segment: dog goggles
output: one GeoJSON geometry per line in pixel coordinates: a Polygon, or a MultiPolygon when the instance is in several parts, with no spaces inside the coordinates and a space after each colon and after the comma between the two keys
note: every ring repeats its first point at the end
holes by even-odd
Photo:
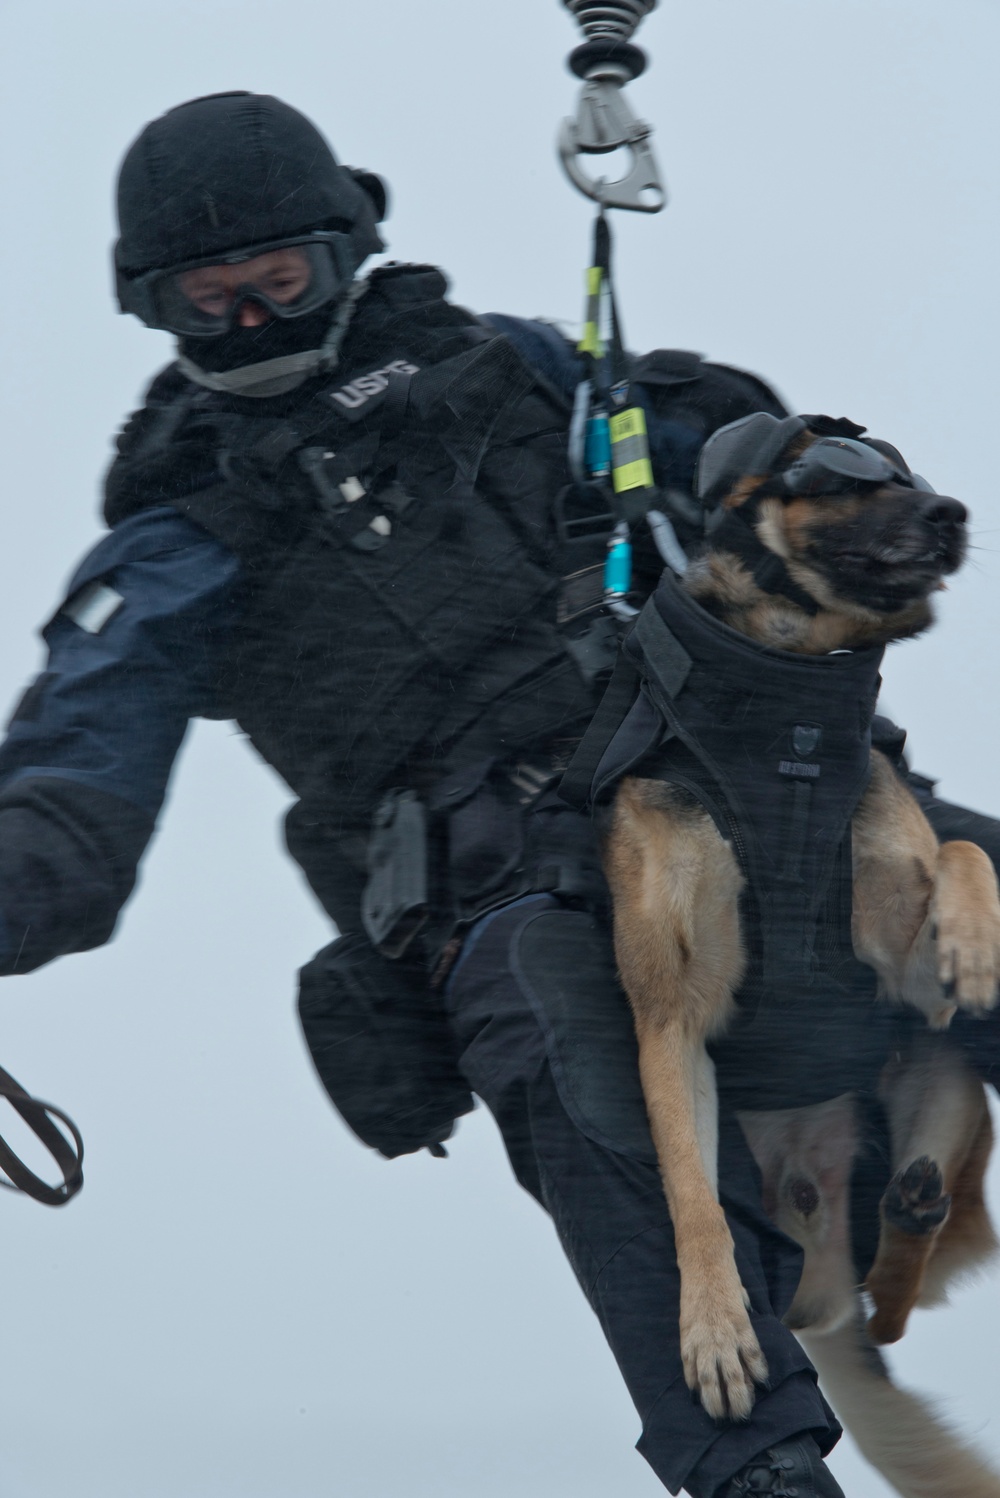
{"type": "Polygon", "coordinates": [[[892,482],[911,488],[921,487],[898,452],[887,443],[874,447],[872,438],[867,441],[837,437],[821,437],[776,477],[789,496],[808,496],[856,493],[892,482]]]}
{"type": "Polygon", "coordinates": [[[214,337],[231,329],[240,309],[248,300],[263,306],[271,316],[284,320],[305,316],[332,301],[352,279],[353,265],[349,235],[332,231],[319,231],[303,237],[249,246],[226,254],[198,259],[164,270],[151,271],[131,279],[119,276],[119,294],[123,310],[135,313],[146,325],[187,337],[214,337]]]}
{"type": "Polygon", "coordinates": [[[758,496],[772,495],[787,499],[793,496],[830,495],[868,492],[890,481],[911,488],[933,492],[931,486],[918,475],[913,474],[897,448],[875,437],[859,439],[865,429],[854,423],[822,417],[791,416],[780,419],[759,411],[719,429],[708,438],[699,456],[695,479],[695,493],[709,512],[720,503],[738,480],[748,475],[770,476],[758,496]],[[785,453],[794,438],[811,429],[818,439],[786,466],[785,453]],[[848,428],[845,432],[830,431],[830,427],[848,428]]]}

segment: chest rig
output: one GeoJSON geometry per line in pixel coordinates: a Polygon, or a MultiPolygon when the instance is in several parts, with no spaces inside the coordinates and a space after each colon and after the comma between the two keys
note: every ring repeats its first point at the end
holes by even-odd
{"type": "Polygon", "coordinates": [[[365,870],[364,842],[379,794],[389,785],[412,785],[433,803],[438,782],[453,782],[438,798],[449,813],[474,798],[496,761],[509,762],[583,728],[595,704],[587,672],[568,648],[560,607],[560,566],[552,500],[565,485],[566,406],[520,358],[513,346],[443,299],[444,278],[427,268],[400,267],[375,274],[344,344],[336,375],[288,397],[256,403],[213,395],[168,372],[120,446],[108,483],[107,517],[113,523],[139,508],[169,502],[224,542],[242,561],[251,598],[231,653],[223,694],[231,714],[301,800],[298,822],[355,845],[358,871],[365,870]]]}
{"type": "Polygon", "coordinates": [[[701,803],[732,847],[745,878],[743,931],[749,957],[735,1024],[713,1050],[722,1084],[735,1106],[750,1108],[800,1107],[849,1090],[870,1088],[884,1059],[888,1017],[875,1003],[875,973],[855,958],[851,938],[851,819],[868,782],[872,719],[879,685],[881,647],[816,657],[781,652],[760,645],[712,618],[667,574],[646,605],[622,650],[638,690],[596,767],[594,799],[606,797],[626,772],[670,782],[701,803]],[[796,1093],[790,1102],[786,1074],[794,1073],[796,1093]]]}

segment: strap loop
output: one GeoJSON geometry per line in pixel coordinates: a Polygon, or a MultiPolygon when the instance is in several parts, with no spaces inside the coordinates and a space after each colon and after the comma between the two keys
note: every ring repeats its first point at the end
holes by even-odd
{"type": "Polygon", "coordinates": [[[0,1167],[10,1180],[0,1182],[0,1187],[23,1192],[41,1203],[52,1206],[63,1206],[79,1192],[83,1184],[82,1164],[84,1151],[82,1136],[76,1126],[66,1113],[54,1105],[32,1097],[10,1074],[0,1067],[0,1096],[7,1100],[51,1155],[63,1176],[60,1186],[52,1186],[37,1175],[17,1156],[0,1135],[0,1167]],[[53,1118],[58,1119],[71,1135],[72,1143],[54,1123],[53,1118]]]}

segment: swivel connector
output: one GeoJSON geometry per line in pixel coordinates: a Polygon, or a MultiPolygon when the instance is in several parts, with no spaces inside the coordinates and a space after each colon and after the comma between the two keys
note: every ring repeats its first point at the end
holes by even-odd
{"type": "Polygon", "coordinates": [[[587,80],[605,80],[623,84],[640,75],[646,67],[646,57],[641,49],[631,44],[630,39],[644,17],[655,8],[657,0],[563,0],[564,5],[571,11],[584,33],[585,41],[570,54],[568,65],[577,76],[587,80]]]}
{"type": "Polygon", "coordinates": [[[562,0],[565,5],[573,14],[588,40],[593,40],[610,37],[627,42],[641,22],[656,6],[658,0],[562,0]]]}

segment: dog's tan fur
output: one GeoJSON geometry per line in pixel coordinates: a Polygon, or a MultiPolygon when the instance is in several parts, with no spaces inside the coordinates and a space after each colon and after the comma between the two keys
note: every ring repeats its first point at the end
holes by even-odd
{"type": "MultiPolygon", "coordinates": [[[[681,1277],[680,1337],[686,1379],[712,1417],[746,1419],[768,1370],[749,1319],[728,1228],[715,1191],[714,1077],[704,1044],[727,1029],[746,962],[737,901],[742,880],[735,856],[702,806],[663,782],[628,777],[619,788],[606,827],[605,866],[613,898],[616,955],[635,1018],[642,1085],[674,1230],[681,1277]]],[[[990,860],[970,842],[939,843],[915,801],[884,757],[873,753],[873,773],[853,824],[854,885],[853,936],[857,956],[875,968],[887,998],[918,1008],[935,1029],[945,1028],[957,1008],[981,1012],[994,1005],[1000,973],[1000,900],[990,860]]],[[[907,1211],[893,1213],[886,1193],[878,1254],[866,1286],[875,1305],[868,1331],[873,1341],[896,1340],[914,1303],[940,1298],[948,1278],[989,1254],[995,1245],[981,1189],[991,1138],[982,1087],[942,1036],[887,1067],[881,1086],[892,1130],[895,1198],[907,1211]],[[908,1201],[914,1182],[929,1184],[932,1199],[908,1201]]],[[[742,1116],[746,1134],[762,1168],[767,1210],[806,1250],[805,1270],[789,1319],[824,1368],[816,1334],[830,1337],[829,1377],[851,1404],[854,1378],[875,1376],[859,1342],[859,1301],[851,1267],[847,1190],[856,1129],[852,1100],[847,1096],[815,1109],[742,1116]]],[[[687,574],[687,590],[724,622],[763,644],[808,655],[884,642],[915,634],[931,620],[928,598],[919,595],[888,617],[837,593],[837,582],[810,565],[818,535],[836,529],[858,504],[899,504],[899,494],[761,502],[756,533],[821,606],[813,616],[782,596],[765,595],[735,556],[711,549],[687,574]]],[[[914,1427],[896,1455],[865,1427],[869,1455],[901,1492],[915,1495],[1000,1494],[1000,1481],[954,1442],[963,1470],[927,1487],[914,1427]]],[[[928,1412],[897,1390],[899,1421],[929,1420],[946,1446],[949,1438],[928,1412]]],[[[735,487],[728,504],[742,504],[760,481],[750,478],[735,487]]]]}

